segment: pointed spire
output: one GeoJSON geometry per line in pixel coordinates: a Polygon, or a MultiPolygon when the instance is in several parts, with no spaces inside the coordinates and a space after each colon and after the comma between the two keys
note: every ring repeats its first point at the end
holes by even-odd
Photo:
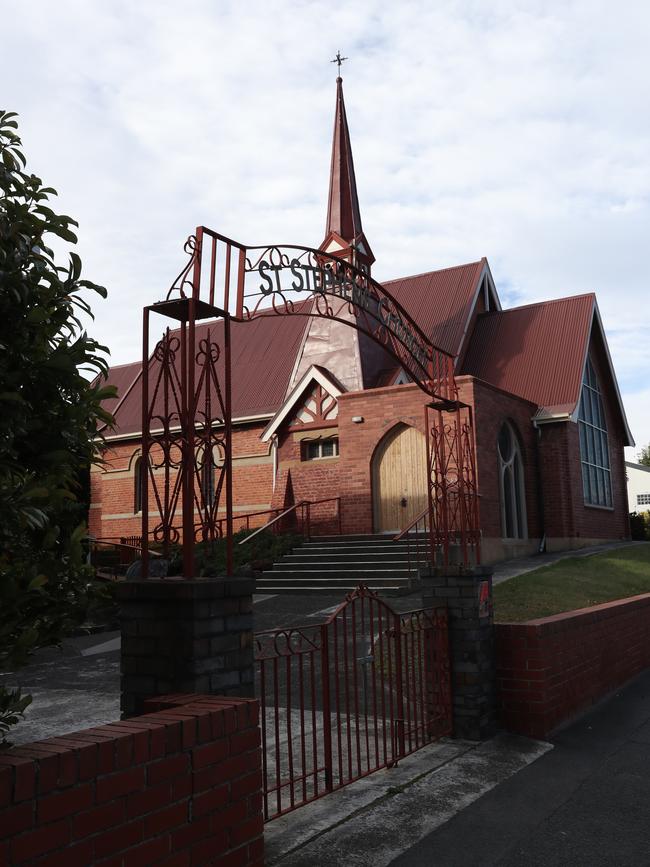
{"type": "Polygon", "coordinates": [[[361,219],[350,139],[342,88],[342,79],[339,75],[336,80],[337,86],[336,107],[334,127],[326,234],[333,232],[350,244],[362,233],[361,219]]]}

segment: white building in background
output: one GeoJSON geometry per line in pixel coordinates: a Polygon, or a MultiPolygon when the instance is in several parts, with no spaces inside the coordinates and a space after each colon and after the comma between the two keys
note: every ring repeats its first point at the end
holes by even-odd
{"type": "Polygon", "coordinates": [[[627,479],[627,487],[629,508],[630,512],[650,511],[650,467],[645,466],[640,464],[626,461],[625,464],[627,479]]]}

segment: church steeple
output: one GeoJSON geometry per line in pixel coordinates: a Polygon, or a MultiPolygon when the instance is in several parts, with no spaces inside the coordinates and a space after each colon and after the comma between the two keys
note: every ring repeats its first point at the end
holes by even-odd
{"type": "Polygon", "coordinates": [[[342,78],[338,76],[336,82],[337,91],[332,150],[326,234],[320,249],[338,256],[368,270],[374,261],[374,257],[363,232],[358,197],[351,145],[343,95],[342,78]]]}

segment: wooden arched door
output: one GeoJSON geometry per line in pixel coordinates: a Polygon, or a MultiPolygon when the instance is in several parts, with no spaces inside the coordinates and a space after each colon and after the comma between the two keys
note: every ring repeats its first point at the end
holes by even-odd
{"type": "Polygon", "coordinates": [[[427,475],[426,444],[424,435],[415,428],[404,425],[400,425],[389,432],[376,451],[373,460],[373,507],[375,532],[395,532],[405,529],[427,506],[427,475]]]}

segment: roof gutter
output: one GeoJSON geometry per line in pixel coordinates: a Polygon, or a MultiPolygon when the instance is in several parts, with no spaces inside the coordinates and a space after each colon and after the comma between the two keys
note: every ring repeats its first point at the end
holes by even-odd
{"type": "MultiPolygon", "coordinates": [[[[232,419],[232,424],[242,424],[268,420],[273,418],[273,413],[263,413],[265,414],[237,417],[232,419]]],[[[133,431],[135,432],[113,434],[108,436],[102,436],[100,439],[104,441],[128,440],[142,437],[142,431],[133,431]]],[[[182,430],[181,425],[168,428],[169,432],[177,432],[182,430]]],[[[224,425],[223,421],[213,422],[213,427],[218,428],[224,425]]],[[[164,432],[163,428],[150,431],[151,435],[164,432]]]]}
{"type": "Polygon", "coordinates": [[[576,422],[575,411],[571,413],[566,412],[562,413],[549,414],[539,417],[533,417],[532,421],[535,428],[538,428],[538,426],[551,423],[567,421],[576,422]]]}

